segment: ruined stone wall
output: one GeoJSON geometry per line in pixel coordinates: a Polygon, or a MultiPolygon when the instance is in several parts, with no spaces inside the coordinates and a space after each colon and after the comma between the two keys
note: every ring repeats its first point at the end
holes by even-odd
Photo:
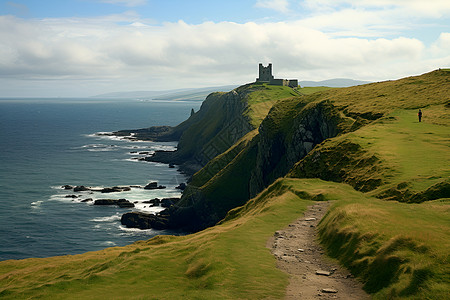
{"type": "Polygon", "coordinates": [[[284,79],[272,79],[269,84],[274,85],[283,86],[287,86],[293,88],[297,87],[298,85],[298,80],[296,79],[290,79],[292,80],[284,79]]]}

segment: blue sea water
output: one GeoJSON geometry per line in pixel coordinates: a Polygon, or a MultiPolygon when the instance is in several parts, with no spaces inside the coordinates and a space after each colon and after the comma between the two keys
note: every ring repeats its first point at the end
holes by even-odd
{"type": "Polygon", "coordinates": [[[192,108],[198,110],[200,103],[193,101],[161,102],[129,100],[106,101],[89,99],[0,99],[0,260],[75,254],[102,249],[111,246],[121,246],[159,234],[170,233],[163,231],[128,229],[119,224],[122,213],[133,210],[156,212],[162,208],[151,208],[141,201],[157,198],[180,196],[180,192],[174,188],[186,179],[182,174],[164,164],[137,161],[132,157],[143,156],[139,152],[163,149],[175,149],[177,143],[134,142],[94,134],[98,132],[109,132],[122,129],[142,128],[157,125],[176,125],[188,117],[192,108]],[[83,185],[93,187],[107,187],[129,185],[143,186],[152,180],[168,187],[163,190],[146,190],[134,188],[130,191],[118,193],[82,192],[76,193],[62,189],[62,185],[83,185]],[[91,202],[80,202],[86,198],[98,199],[111,198],[115,199],[124,198],[137,203],[134,209],[122,209],[117,207],[93,206],[91,202]],[[73,193],[79,198],[65,198],[73,193]]]}

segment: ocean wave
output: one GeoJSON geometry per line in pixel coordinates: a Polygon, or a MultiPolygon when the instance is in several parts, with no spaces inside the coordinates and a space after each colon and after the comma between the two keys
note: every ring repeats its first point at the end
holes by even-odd
{"type": "Polygon", "coordinates": [[[43,202],[44,201],[34,201],[36,202],[32,202],[31,205],[32,207],[36,207],[40,206],[43,202]]]}
{"type": "Polygon", "coordinates": [[[90,220],[90,221],[95,222],[110,222],[117,221],[121,219],[121,215],[117,214],[114,215],[105,217],[98,217],[90,220]]]}
{"type": "Polygon", "coordinates": [[[126,226],[121,225],[120,224],[119,229],[123,231],[123,232],[119,234],[119,235],[134,234],[140,234],[144,233],[149,234],[154,234],[155,232],[155,230],[153,229],[148,229],[130,228],[126,227],[126,226]]]}
{"type": "Polygon", "coordinates": [[[105,241],[101,243],[100,242],[100,246],[105,246],[109,247],[113,246],[117,246],[117,244],[115,242],[111,241],[105,241]]]}
{"type": "Polygon", "coordinates": [[[118,141],[126,140],[125,139],[124,137],[120,137],[113,135],[113,132],[95,132],[97,133],[87,134],[84,136],[97,139],[109,140],[118,141]]]}

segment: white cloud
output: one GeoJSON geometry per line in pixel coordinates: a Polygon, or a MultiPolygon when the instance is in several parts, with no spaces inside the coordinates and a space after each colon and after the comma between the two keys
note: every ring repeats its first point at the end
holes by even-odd
{"type": "Polygon", "coordinates": [[[12,81],[34,83],[38,80],[58,80],[54,88],[76,83],[78,92],[82,86],[91,94],[121,90],[145,90],[229,84],[241,84],[252,81],[257,77],[257,63],[273,62],[275,76],[297,78],[301,80],[315,80],[340,77],[368,80],[385,80],[428,71],[440,67],[448,55],[450,35],[443,33],[435,45],[435,56],[427,58],[429,50],[417,39],[401,37],[391,39],[383,38],[340,37],[307,27],[304,21],[255,24],[251,22],[243,24],[228,22],[214,23],[210,22],[194,25],[183,22],[148,25],[132,16],[119,16],[90,19],[59,19],[29,20],[0,15],[0,89],[12,88],[12,81]],[[127,20],[129,25],[118,25],[116,19],[127,20]]]}
{"type": "Polygon", "coordinates": [[[304,15],[301,19],[305,24],[305,26],[332,33],[337,36],[361,36],[371,37],[398,36],[406,30],[420,30],[439,19],[446,20],[450,13],[450,1],[446,0],[362,0],[358,1],[346,0],[306,0],[299,3],[304,15]]]}
{"type": "Polygon", "coordinates": [[[288,0],[257,0],[255,7],[265,8],[277,11],[282,13],[286,13],[289,12],[289,7],[288,9],[289,4],[288,0]]]}
{"type": "Polygon", "coordinates": [[[342,10],[343,7],[349,7],[354,9],[373,10],[379,11],[382,10],[394,10],[400,12],[407,13],[410,17],[412,13],[414,16],[431,17],[443,17],[450,13],[450,1],[446,0],[360,0],[356,1],[352,0],[303,0],[305,6],[316,11],[333,10],[342,10]]]}
{"type": "Polygon", "coordinates": [[[446,32],[442,33],[441,33],[438,39],[431,47],[431,52],[434,57],[447,57],[446,66],[450,68],[450,33],[444,33],[446,32]]]}
{"type": "Polygon", "coordinates": [[[141,6],[147,4],[148,1],[146,0],[101,0],[101,2],[106,3],[121,5],[129,7],[141,6]]]}

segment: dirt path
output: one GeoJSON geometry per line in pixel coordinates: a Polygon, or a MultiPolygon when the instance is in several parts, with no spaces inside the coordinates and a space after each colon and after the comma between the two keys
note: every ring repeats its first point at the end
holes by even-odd
{"type": "Polygon", "coordinates": [[[269,240],[267,246],[272,249],[272,253],[277,259],[277,267],[291,275],[290,281],[286,293],[286,299],[370,299],[370,296],[362,290],[362,285],[351,275],[349,271],[339,265],[324,255],[324,251],[317,241],[317,237],[316,226],[324,215],[328,208],[330,202],[315,202],[317,203],[309,207],[304,216],[297,220],[286,228],[282,230],[275,232],[274,236],[269,240]]]}

